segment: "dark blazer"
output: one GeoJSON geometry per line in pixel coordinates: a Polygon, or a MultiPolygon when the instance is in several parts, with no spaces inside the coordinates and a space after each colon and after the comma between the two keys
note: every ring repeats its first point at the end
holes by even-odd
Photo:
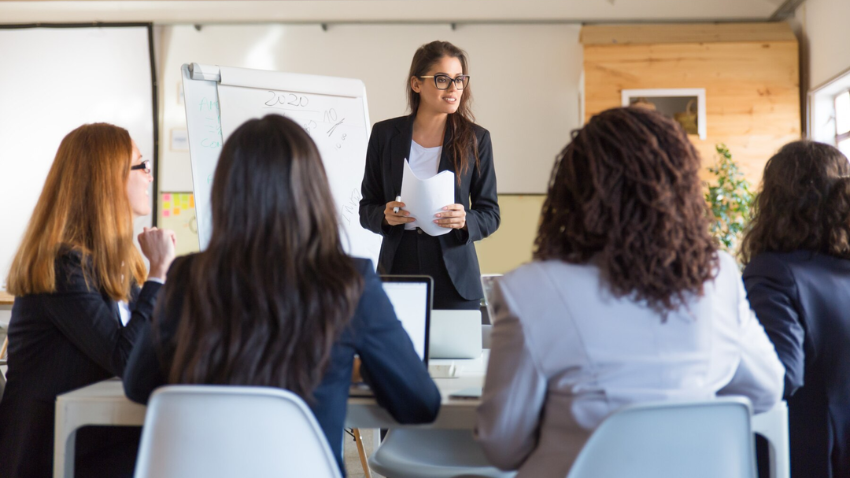
{"type": "MultiPolygon", "coordinates": [[[[444,263],[454,286],[461,296],[468,300],[483,298],[478,260],[473,242],[487,237],[498,229],[500,222],[500,216],[490,134],[487,130],[477,125],[473,125],[479,148],[479,168],[472,165],[462,177],[460,187],[455,182],[455,203],[463,204],[467,214],[466,219],[467,230],[454,230],[439,237],[444,263]]],[[[403,116],[374,124],[369,142],[359,212],[362,226],[367,229],[383,236],[378,269],[384,273],[390,273],[396,251],[404,231],[404,226],[383,226],[385,205],[400,195],[403,175],[404,159],[409,157],[412,139],[413,116],[403,116]]],[[[438,171],[454,171],[448,148],[443,148],[438,171]]],[[[451,137],[451,131],[446,127],[445,145],[451,137]]]]}
{"type": "Polygon", "coordinates": [[[61,394],[123,373],[138,332],[151,317],[160,283],[146,282],[141,290],[134,286],[131,318],[126,327],[121,324],[117,303],[97,289],[96,284],[88,287],[83,277],[81,259],[79,252],[65,252],[55,262],[56,292],[17,297],[13,306],[9,328],[9,340],[7,384],[0,406],[0,477],[52,477],[56,396],[61,394]]]}
{"type": "Polygon", "coordinates": [[[792,476],[817,477],[850,477],[850,260],[807,251],[798,251],[789,253],[762,253],[753,258],[744,271],[743,277],[751,306],[765,329],[786,369],[784,394],[789,406],[789,418],[792,476]]]}
{"type": "MultiPolygon", "coordinates": [[[[360,354],[364,376],[371,377],[370,384],[377,400],[399,423],[425,423],[435,420],[441,404],[440,393],[398,319],[370,260],[355,259],[356,267],[364,279],[364,289],[352,319],[332,348],[330,362],[321,383],[315,391],[313,403],[308,403],[324,433],[344,475],[342,452],[343,428],[347,409],[354,354],[360,354]]],[[[152,333],[151,327],[146,327],[142,332],[124,376],[125,393],[131,400],[146,403],[154,389],[167,383],[166,374],[172,363],[176,344],[174,340],[178,328],[184,288],[189,283],[190,265],[195,256],[191,255],[176,260],[169,273],[166,287],[176,287],[174,304],[167,303],[159,309],[153,323],[158,333],[152,333]]]]}

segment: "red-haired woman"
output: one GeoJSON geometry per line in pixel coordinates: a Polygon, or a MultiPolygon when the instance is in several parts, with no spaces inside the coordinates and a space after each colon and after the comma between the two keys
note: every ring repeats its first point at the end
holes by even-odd
{"type": "MultiPolygon", "coordinates": [[[[146,228],[138,240],[150,264],[150,274],[133,242],[133,217],[151,214],[147,187],[152,180],[149,161],[144,160],[127,131],[119,127],[102,123],[84,125],[69,133],[62,141],[7,279],[8,292],[16,296],[9,327],[8,380],[0,408],[0,476],[20,478],[52,476],[55,396],[114,376],[122,375],[139,329],[151,317],[158,291],[174,255],[174,236],[170,231],[146,228]]],[[[84,429],[77,433],[77,454],[97,456],[104,440],[121,441],[103,429],[84,429]]],[[[120,463],[122,458],[106,452],[108,463],[120,463]]],[[[100,468],[91,473],[106,476],[116,470],[100,468]]],[[[132,456],[122,464],[132,473],[132,456]]],[[[87,463],[83,455],[80,465],[87,463]]]]}
{"type": "Polygon", "coordinates": [[[593,429],[612,412],[630,403],[671,399],[709,399],[720,393],[749,396],[756,411],[769,410],[781,397],[783,369],[768,338],[749,306],[736,262],[727,254],[718,251],[708,231],[706,207],[699,178],[700,159],[681,127],[659,113],[640,108],[616,108],[593,116],[561,153],[552,175],[536,242],[535,261],[507,274],[496,289],[491,355],[478,420],[478,434],[488,458],[502,469],[519,469],[518,477],[564,477],[593,429]]]}
{"type": "Polygon", "coordinates": [[[435,41],[419,47],[413,58],[407,82],[409,115],[383,121],[374,125],[369,142],[360,206],[361,225],[383,237],[378,270],[388,274],[422,274],[434,279],[434,309],[478,309],[483,294],[477,257],[473,243],[490,235],[499,227],[500,219],[490,133],[475,123],[471,110],[471,93],[466,52],[447,42],[435,41]],[[454,204],[447,204],[435,217],[413,218],[405,209],[404,198],[399,202],[394,200],[401,192],[405,158],[416,176],[423,180],[447,170],[455,173],[454,204]],[[451,230],[446,234],[433,237],[410,224],[414,221],[430,221],[451,230]]]}

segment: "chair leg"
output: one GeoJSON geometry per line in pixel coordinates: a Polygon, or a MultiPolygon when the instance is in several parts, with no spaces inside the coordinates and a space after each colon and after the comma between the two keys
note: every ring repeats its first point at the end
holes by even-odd
{"type": "Polygon", "coordinates": [[[355,427],[352,431],[358,451],[362,467],[366,478],[371,478],[371,476],[365,451],[362,441],[360,430],[355,427]]]}

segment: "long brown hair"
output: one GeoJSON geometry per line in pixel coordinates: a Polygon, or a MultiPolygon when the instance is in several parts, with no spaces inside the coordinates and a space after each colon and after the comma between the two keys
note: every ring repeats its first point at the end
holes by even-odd
{"type": "Polygon", "coordinates": [[[592,117],[583,128],[573,133],[573,139],[559,155],[552,174],[539,228],[534,256],[538,260],[556,259],[572,263],[585,263],[593,259],[601,269],[614,294],[646,301],[650,307],[663,312],[673,310],[685,303],[688,293],[702,294],[704,283],[715,275],[718,260],[715,243],[708,231],[707,206],[703,197],[699,178],[700,158],[679,124],[660,114],[643,108],[630,107],[610,109],[592,117]]]}
{"type": "MultiPolygon", "coordinates": [[[[462,175],[467,172],[470,167],[470,163],[474,163],[475,167],[479,167],[478,152],[478,143],[473,128],[475,119],[471,109],[472,99],[472,92],[469,83],[462,91],[459,106],[455,113],[448,115],[446,126],[450,132],[449,142],[444,146],[450,152],[458,184],[460,184],[462,175]]],[[[420,94],[413,90],[409,80],[414,77],[418,78],[426,74],[431,67],[443,57],[457,58],[461,64],[463,74],[468,75],[468,65],[466,52],[450,43],[443,41],[433,41],[418,48],[414,55],[411,64],[406,87],[408,102],[408,107],[411,113],[415,118],[421,102],[420,94]]]]}
{"type": "Polygon", "coordinates": [[[230,136],[223,147],[213,179],[211,198],[212,234],[208,248],[193,260],[187,285],[180,293],[168,287],[164,307],[184,299],[169,382],[174,383],[262,385],[286,388],[309,401],[324,372],[334,342],[353,315],[362,290],[362,278],[342,248],[335,205],[318,150],[306,132],[293,121],[275,114],[246,122],[230,136]]]}
{"type": "Polygon", "coordinates": [[[847,176],[850,176],[850,162],[838,149],[826,144],[804,140],[789,143],[782,147],[766,164],[760,189],[753,210],[753,217],[743,238],[740,255],[745,264],[761,252],[788,252],[798,250],[809,250],[847,258],[849,245],[846,232],[850,224],[850,208],[846,194],[847,176]]]}
{"type": "Polygon", "coordinates": [[[81,254],[86,283],[101,290],[114,300],[129,300],[132,280],[142,284],[146,276],[145,264],[133,242],[132,210],[126,193],[132,157],[132,142],[129,134],[125,129],[106,123],[84,124],[71,132],[62,140],[23,238],[12,264],[7,281],[8,291],[15,296],[56,292],[55,263],[58,254],[69,248],[81,254]]]}

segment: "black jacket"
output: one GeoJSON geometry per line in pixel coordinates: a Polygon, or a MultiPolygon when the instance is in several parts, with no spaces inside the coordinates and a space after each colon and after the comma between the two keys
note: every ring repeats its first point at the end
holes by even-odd
{"type": "Polygon", "coordinates": [[[784,394],[789,406],[789,420],[792,476],[809,477],[850,477],[850,260],[806,251],[787,253],[763,253],[753,258],[744,271],[743,277],[751,306],[765,329],[786,369],[784,394]]]}
{"type": "MultiPolygon", "coordinates": [[[[399,423],[425,423],[435,420],[440,407],[441,395],[424,364],[415,351],[409,337],[397,317],[370,260],[355,259],[355,266],[364,277],[364,289],[353,317],[332,349],[330,362],[320,385],[314,392],[314,401],[310,406],[325,435],[343,473],[342,444],[344,423],[351,380],[354,354],[360,355],[364,376],[371,377],[370,384],[377,400],[399,423]]],[[[174,341],[183,304],[183,292],[190,281],[189,275],[194,254],[176,260],[168,275],[167,288],[175,287],[177,300],[158,309],[154,323],[158,334],[152,334],[150,325],[143,329],[124,376],[125,393],[131,400],[146,403],[154,389],[167,383],[165,373],[171,366],[176,345],[174,341]]]]}
{"type": "MultiPolygon", "coordinates": [[[[454,230],[439,237],[444,263],[456,289],[463,298],[470,300],[480,299],[483,295],[480,280],[480,270],[473,242],[487,237],[498,229],[500,222],[500,216],[490,134],[487,130],[477,125],[473,125],[478,144],[479,156],[479,168],[472,165],[462,177],[460,187],[455,182],[455,202],[464,206],[467,214],[466,218],[467,230],[454,230]]],[[[403,160],[409,156],[412,139],[413,116],[403,116],[374,124],[369,142],[359,211],[362,226],[367,229],[383,236],[378,269],[386,274],[391,271],[395,254],[404,230],[404,226],[382,226],[385,206],[400,194],[404,167],[403,160]]],[[[438,171],[454,171],[448,148],[443,148],[438,171]]],[[[446,127],[445,145],[450,138],[451,132],[446,127]]]]}
{"type": "Polygon", "coordinates": [[[9,329],[7,385],[0,406],[0,477],[52,477],[56,396],[123,373],[139,331],[152,315],[160,283],[146,282],[141,290],[134,286],[131,319],[125,327],[121,325],[117,303],[97,289],[96,285],[87,286],[83,276],[80,253],[68,252],[57,258],[55,267],[56,291],[50,294],[37,294],[15,298],[9,329]]]}

